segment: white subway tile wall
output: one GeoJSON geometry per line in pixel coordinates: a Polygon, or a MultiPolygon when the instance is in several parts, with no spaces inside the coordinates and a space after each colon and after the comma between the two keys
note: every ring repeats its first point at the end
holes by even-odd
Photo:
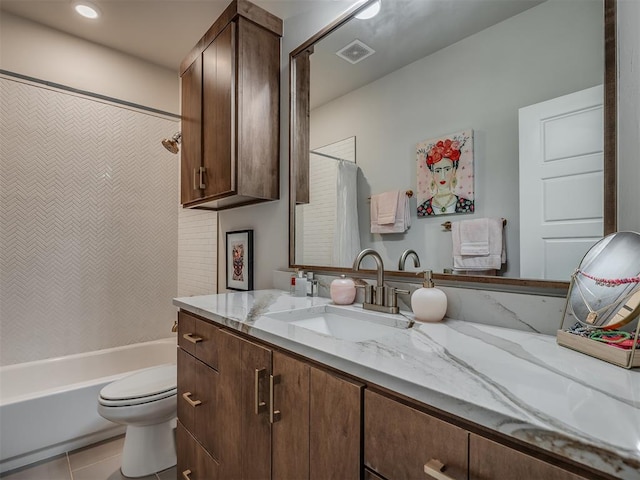
{"type": "Polygon", "coordinates": [[[0,365],[4,365],[89,351],[169,336],[176,311],[170,300],[177,294],[178,214],[177,204],[179,159],[162,148],[160,140],[180,128],[177,120],[7,77],[0,77],[0,339],[0,365]]]}

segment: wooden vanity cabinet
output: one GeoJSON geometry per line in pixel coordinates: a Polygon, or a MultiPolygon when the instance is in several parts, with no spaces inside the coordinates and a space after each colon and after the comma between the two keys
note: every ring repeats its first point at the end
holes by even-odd
{"type": "Polygon", "coordinates": [[[499,444],[478,435],[470,434],[470,480],[508,479],[506,478],[523,479],[560,480],[587,480],[587,478],[573,473],[530,456],[508,447],[499,444]]]}
{"type": "Polygon", "coordinates": [[[363,384],[357,383],[312,366],[279,352],[273,352],[273,376],[277,382],[274,386],[273,408],[278,412],[278,419],[272,426],[272,446],[273,452],[272,479],[322,480],[326,479],[357,480],[361,479],[361,417],[363,384]]]}
{"type": "Polygon", "coordinates": [[[182,127],[181,201],[184,206],[220,210],[279,198],[279,132],[280,54],[281,20],[246,0],[234,0],[182,62],[180,70],[182,83],[182,127]]]}
{"type": "Polygon", "coordinates": [[[178,429],[176,435],[178,454],[178,473],[190,471],[189,479],[217,479],[218,461],[220,459],[222,431],[220,427],[221,413],[218,404],[218,396],[220,376],[217,370],[220,329],[181,311],[178,319],[179,347],[177,354],[177,399],[178,429]]]}
{"type": "Polygon", "coordinates": [[[275,351],[226,331],[221,331],[219,363],[220,379],[218,394],[218,407],[223,413],[220,417],[220,427],[224,432],[224,441],[221,447],[220,478],[248,479],[318,479],[338,478],[345,480],[361,478],[360,446],[362,385],[351,382],[309,365],[279,351],[275,351]]]}
{"type": "Polygon", "coordinates": [[[591,477],[584,477],[473,433],[427,414],[393,399],[366,389],[364,413],[364,459],[366,480],[381,480],[418,479],[423,480],[432,478],[447,479],[491,480],[504,479],[557,480],[585,480],[591,477]],[[424,469],[429,463],[437,472],[436,476],[429,475],[424,469]],[[435,467],[438,463],[444,465],[441,472],[435,467]]]}
{"type": "Polygon", "coordinates": [[[424,467],[430,460],[437,460],[446,466],[446,473],[451,479],[466,480],[468,468],[468,432],[464,430],[389,398],[369,390],[365,390],[364,401],[364,463],[367,468],[390,480],[402,479],[413,480],[423,480],[429,477],[425,474],[424,467]]]}

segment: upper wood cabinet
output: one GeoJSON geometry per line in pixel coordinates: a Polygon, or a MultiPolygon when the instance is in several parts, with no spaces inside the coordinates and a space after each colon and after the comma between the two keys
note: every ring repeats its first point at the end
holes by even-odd
{"type": "Polygon", "coordinates": [[[182,81],[182,126],[181,201],[184,206],[220,210],[279,198],[279,150],[280,38],[282,34],[282,20],[245,0],[236,0],[230,4],[181,64],[180,72],[182,81]]]}

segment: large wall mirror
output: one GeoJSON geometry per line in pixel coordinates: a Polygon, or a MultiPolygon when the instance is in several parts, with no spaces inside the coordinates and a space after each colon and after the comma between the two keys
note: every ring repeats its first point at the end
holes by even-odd
{"type": "Polygon", "coordinates": [[[566,287],[573,270],[591,246],[616,229],[616,87],[615,0],[393,0],[370,1],[349,11],[291,53],[290,160],[290,266],[333,271],[349,270],[358,249],[373,248],[381,254],[387,271],[397,270],[399,257],[407,249],[416,250],[423,268],[433,269],[435,278],[513,285],[566,287]],[[442,224],[480,218],[503,218],[506,261],[494,275],[453,276],[453,234],[442,224]],[[417,214],[427,186],[419,171],[434,166],[426,162],[431,140],[464,139],[472,163],[454,162],[439,171],[455,196],[473,199],[473,212],[453,212],[453,207],[433,215],[417,214]],[[371,196],[388,191],[416,192],[409,200],[410,228],[400,233],[371,233],[371,196]],[[380,3],[380,12],[373,18],[357,18],[374,3],[380,3]]]}

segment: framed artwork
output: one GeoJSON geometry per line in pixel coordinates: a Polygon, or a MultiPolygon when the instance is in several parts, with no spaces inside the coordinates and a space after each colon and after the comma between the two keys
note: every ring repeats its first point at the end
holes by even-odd
{"type": "Polygon", "coordinates": [[[248,291],[253,289],[253,230],[241,230],[243,231],[226,232],[226,288],[230,290],[248,291]]]}
{"type": "Polygon", "coordinates": [[[424,141],[417,145],[417,217],[436,215],[467,213],[473,213],[475,208],[474,197],[473,130],[466,130],[424,141]]]}

